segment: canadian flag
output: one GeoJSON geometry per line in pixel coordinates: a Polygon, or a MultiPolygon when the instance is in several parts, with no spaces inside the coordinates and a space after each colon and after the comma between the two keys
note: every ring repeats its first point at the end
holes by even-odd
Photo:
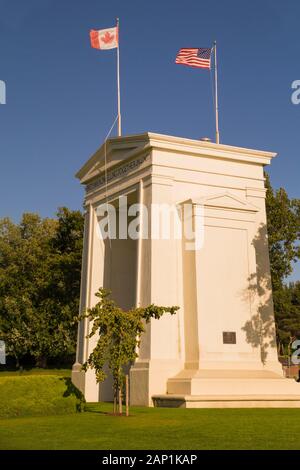
{"type": "Polygon", "coordinates": [[[94,48],[99,49],[110,49],[117,48],[118,46],[118,28],[116,25],[116,27],[100,30],[91,30],[90,33],[91,46],[94,48]]]}

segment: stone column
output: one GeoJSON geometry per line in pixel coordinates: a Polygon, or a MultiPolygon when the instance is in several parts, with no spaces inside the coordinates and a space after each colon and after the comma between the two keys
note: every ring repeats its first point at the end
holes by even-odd
{"type": "MultiPolygon", "coordinates": [[[[155,207],[162,205],[169,209],[174,208],[173,179],[168,177],[157,175],[152,175],[143,182],[143,202],[148,211],[150,221],[149,226],[152,236],[155,231],[155,236],[150,239],[142,240],[141,255],[141,263],[142,269],[139,275],[139,302],[143,307],[152,303],[165,306],[179,305],[180,301],[178,271],[178,260],[177,241],[171,238],[161,240],[161,235],[156,232],[154,216],[155,207]]],[[[182,327],[182,311],[173,316],[167,314],[159,320],[151,320],[143,337],[139,357],[130,372],[131,394],[131,405],[152,405],[152,395],[166,392],[167,381],[171,374],[177,373],[182,367],[180,328],[182,327]]]]}
{"type": "MultiPolygon", "coordinates": [[[[86,208],[84,233],[81,292],[80,299],[80,313],[84,312],[89,308],[93,307],[98,300],[95,294],[99,288],[103,286],[104,258],[104,243],[100,238],[97,229],[97,217],[95,209],[92,204],[88,204],[86,208]]],[[[90,320],[86,318],[79,323],[78,330],[78,336],[76,358],[76,362],[73,366],[72,371],[72,381],[84,394],[87,401],[99,401],[99,386],[96,382],[94,371],[89,369],[86,373],[81,370],[82,365],[88,358],[94,347],[97,340],[96,335],[91,339],[87,339],[91,326],[90,320]]]]}

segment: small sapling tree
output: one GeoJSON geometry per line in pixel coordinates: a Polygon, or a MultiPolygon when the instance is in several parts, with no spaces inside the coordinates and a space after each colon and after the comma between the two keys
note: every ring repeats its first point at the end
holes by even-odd
{"type": "Polygon", "coordinates": [[[83,365],[84,370],[91,368],[95,370],[97,383],[102,382],[106,377],[105,369],[108,368],[112,375],[113,379],[114,405],[114,413],[116,413],[116,403],[119,402],[119,413],[122,414],[122,393],[125,377],[125,368],[138,357],[137,351],[140,344],[142,334],[145,330],[145,324],[150,322],[151,318],[158,319],[165,313],[175,314],[179,308],[178,306],[169,307],[165,307],[153,305],[143,308],[137,308],[126,311],[117,306],[115,302],[110,298],[110,291],[100,288],[96,295],[101,300],[92,308],[87,310],[85,314],[81,315],[79,319],[88,318],[92,323],[92,328],[88,337],[90,338],[97,334],[100,336],[94,349],[87,360],[83,365]]]}

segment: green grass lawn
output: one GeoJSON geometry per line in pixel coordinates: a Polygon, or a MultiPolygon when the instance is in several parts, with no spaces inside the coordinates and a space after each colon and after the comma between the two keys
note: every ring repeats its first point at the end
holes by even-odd
{"type": "Polygon", "coordinates": [[[82,397],[80,393],[73,385],[70,378],[57,375],[36,375],[17,376],[0,376],[0,418],[11,418],[25,416],[29,416],[52,415],[74,413],[81,407],[82,401],[82,397]]]}
{"type": "Polygon", "coordinates": [[[300,449],[300,409],[172,409],[150,408],[132,408],[132,414],[129,418],[112,416],[105,413],[112,410],[110,404],[87,405],[87,412],[69,415],[14,418],[0,420],[0,449],[47,449],[51,450],[58,449],[110,449],[114,450],[119,449],[218,449],[300,449]]]}
{"type": "Polygon", "coordinates": [[[84,413],[76,413],[76,407],[80,401],[69,380],[70,371],[61,369],[40,370],[34,369],[21,373],[0,372],[0,450],[53,450],[58,449],[77,450],[158,449],[164,450],[176,449],[300,449],[300,409],[188,409],[132,408],[130,418],[111,416],[112,404],[88,404],[84,413]]]}

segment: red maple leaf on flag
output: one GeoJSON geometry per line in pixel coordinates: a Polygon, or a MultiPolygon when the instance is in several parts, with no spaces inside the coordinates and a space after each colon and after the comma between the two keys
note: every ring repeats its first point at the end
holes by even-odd
{"type": "Polygon", "coordinates": [[[109,44],[113,42],[115,36],[107,31],[104,36],[101,37],[101,42],[102,40],[105,44],[109,44]]]}

